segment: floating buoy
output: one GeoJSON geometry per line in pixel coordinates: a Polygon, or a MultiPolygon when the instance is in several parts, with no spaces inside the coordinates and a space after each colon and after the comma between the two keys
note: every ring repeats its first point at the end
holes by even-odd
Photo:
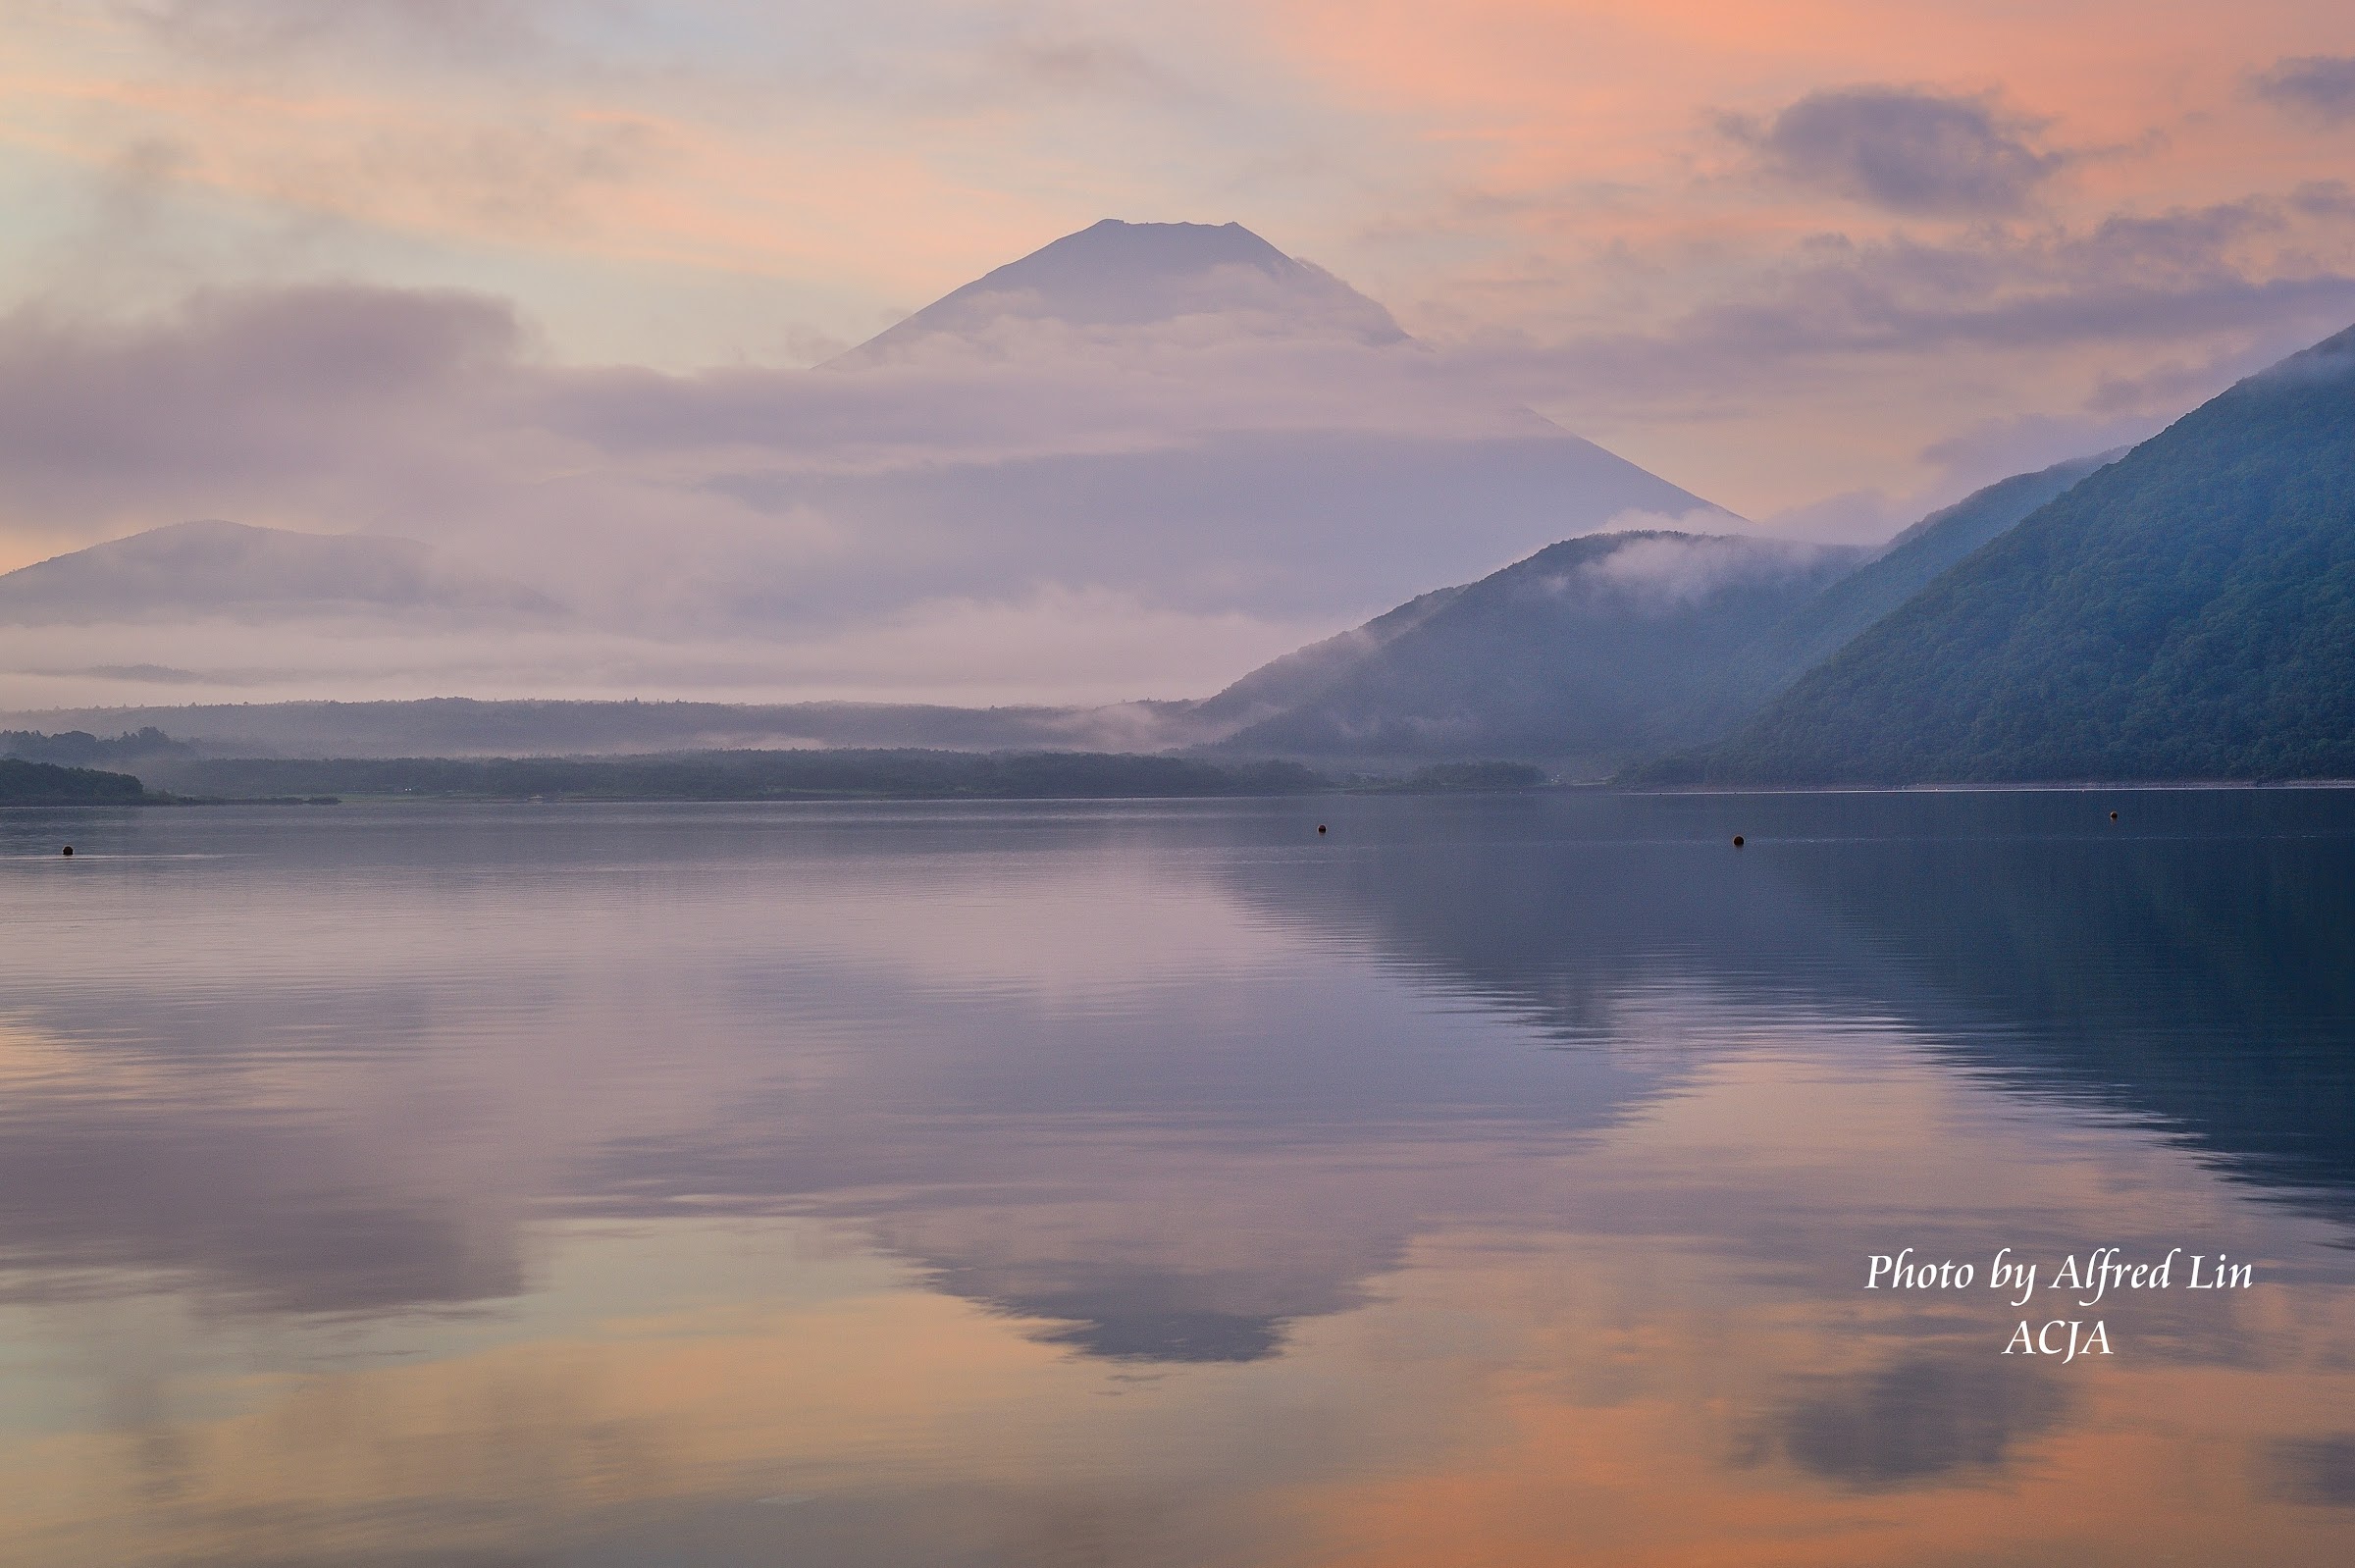
{"type": "Polygon", "coordinates": [[[1738,849],[1744,847],[1745,840],[1743,835],[1738,834],[1733,836],[1732,841],[1733,846],[1738,849]]]}
{"type": "Polygon", "coordinates": [[[1318,824],[1316,831],[1321,835],[1326,834],[1328,830],[1326,824],[1318,824]]]}
{"type": "Polygon", "coordinates": [[[63,856],[69,858],[73,856],[75,852],[72,845],[65,845],[62,851],[63,856]]]}

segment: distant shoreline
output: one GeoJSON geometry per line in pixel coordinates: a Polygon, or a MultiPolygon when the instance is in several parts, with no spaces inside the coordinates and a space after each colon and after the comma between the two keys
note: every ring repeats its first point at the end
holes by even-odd
{"type": "Polygon", "coordinates": [[[793,792],[678,794],[567,792],[533,794],[446,791],[353,792],[336,795],[198,795],[157,791],[135,797],[0,800],[0,811],[243,808],[296,809],[358,806],[617,806],[1141,804],[1178,802],[1387,797],[1544,796],[1724,799],[2077,794],[2114,795],[2355,791],[2355,780],[2234,781],[2223,780],[1870,786],[1850,785],[1691,788],[1649,788],[1596,784],[1545,783],[1511,789],[1448,789],[1336,782],[1309,790],[1139,793],[980,793],[966,791],[802,790],[793,792]]]}

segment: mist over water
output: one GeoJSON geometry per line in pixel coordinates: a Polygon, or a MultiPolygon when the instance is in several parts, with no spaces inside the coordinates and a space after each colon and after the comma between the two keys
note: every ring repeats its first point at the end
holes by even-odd
{"type": "Polygon", "coordinates": [[[2340,1560],[2354,1523],[2355,796],[2320,790],[1634,798],[1602,795],[996,806],[230,808],[0,814],[0,1498],[4,1563],[1139,1564],[2340,1560]],[[1994,1292],[1865,1292],[1868,1255],[2053,1260],[2113,1245],[2139,1259],[2178,1246],[2256,1264],[2249,1291],[2140,1293],[2033,1315],[2106,1321],[2113,1356],[2003,1356],[2021,1312],[1994,1292]]]}

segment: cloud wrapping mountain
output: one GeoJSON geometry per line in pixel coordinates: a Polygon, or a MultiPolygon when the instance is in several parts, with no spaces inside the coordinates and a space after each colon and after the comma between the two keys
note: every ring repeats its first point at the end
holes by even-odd
{"type": "Polygon", "coordinates": [[[1569,540],[1477,583],[1428,593],[1360,627],[1274,661],[1186,712],[1186,724],[1218,726],[1230,753],[1311,756],[1329,763],[1390,766],[1409,760],[1472,757],[1535,758],[1574,776],[1600,776],[1634,761],[1645,774],[1684,780],[1693,766],[1674,750],[1717,740],[1939,575],[2117,456],[2115,451],[2006,479],[1920,520],[1877,555],[1779,541],[1648,530],[1569,540]]]}
{"type": "MultiPolygon", "coordinates": [[[[100,326],[23,311],[0,325],[0,453],[19,526],[111,534],[198,512],[300,530],[407,536],[579,608],[597,643],[463,671],[440,646],[407,692],[671,690],[690,665],[749,696],[885,695],[989,701],[1182,695],[1437,581],[1460,580],[1628,512],[1683,518],[1706,503],[1539,418],[1407,340],[1379,305],[1236,227],[1105,223],[1008,266],[817,372],[726,368],[692,374],[550,364],[509,308],[482,296],[334,286],[204,294],[166,318],[100,326]]],[[[197,640],[222,669],[299,671],[317,649],[222,651],[216,627],[197,640]]],[[[160,646],[46,664],[191,666],[188,651],[160,646]]],[[[399,653],[387,644],[373,693],[394,696],[399,653]]]]}
{"type": "Polygon", "coordinates": [[[1348,634],[1278,661],[1210,700],[1194,716],[1239,724],[1219,743],[1233,754],[1290,756],[1376,768],[1441,758],[1511,758],[1542,761],[1579,777],[1606,774],[1629,760],[1718,734],[1749,646],[1856,565],[1859,551],[1781,541],[1645,530],[1578,538],[1555,545],[1476,583],[1427,595],[1348,634]]]}

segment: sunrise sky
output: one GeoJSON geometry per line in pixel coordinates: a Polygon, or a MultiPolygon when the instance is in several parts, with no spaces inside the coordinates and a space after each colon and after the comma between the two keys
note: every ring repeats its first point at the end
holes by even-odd
{"type": "MultiPolygon", "coordinates": [[[[535,0],[0,0],[0,567],[193,515],[313,529],[433,533],[437,514],[494,515],[482,473],[568,484],[595,462],[537,426],[424,482],[405,456],[399,485],[323,470],[350,428],[413,424],[407,392],[296,346],[292,380],[231,376],[204,357],[253,321],[292,310],[417,364],[416,386],[456,387],[485,363],[539,372],[623,366],[671,391],[816,364],[961,284],[1100,218],[1241,224],[1381,300],[1438,358],[1769,532],[1867,542],[2000,475],[2141,438],[2240,375],[2355,318],[2355,10],[2333,0],[1882,0],[1100,4],[535,0]],[[236,440],[165,442],[183,411],[236,440]]],[[[603,494],[649,494],[644,463],[603,494]]]]}

